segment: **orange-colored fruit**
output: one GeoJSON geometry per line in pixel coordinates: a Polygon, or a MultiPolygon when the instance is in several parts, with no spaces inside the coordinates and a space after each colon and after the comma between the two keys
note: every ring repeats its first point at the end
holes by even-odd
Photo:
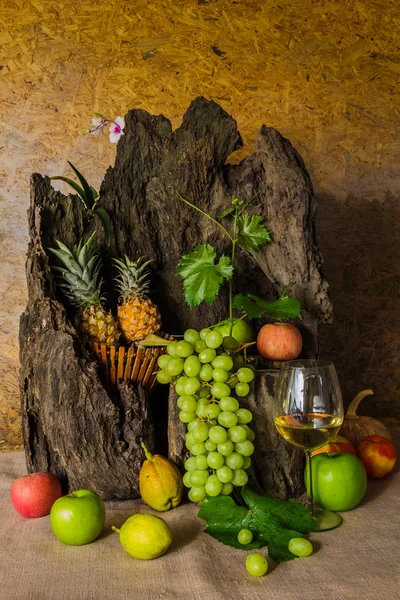
{"type": "Polygon", "coordinates": [[[353,444],[346,438],[338,435],[329,442],[323,446],[317,449],[312,452],[312,456],[322,453],[329,452],[347,452],[356,455],[357,453],[355,448],[353,444]]]}

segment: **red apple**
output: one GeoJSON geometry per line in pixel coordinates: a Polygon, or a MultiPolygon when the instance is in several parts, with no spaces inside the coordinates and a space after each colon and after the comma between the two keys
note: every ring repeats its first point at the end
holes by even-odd
{"type": "Polygon", "coordinates": [[[372,435],[364,438],[360,441],[357,447],[357,454],[364,465],[368,478],[379,479],[384,477],[392,471],[395,465],[397,456],[396,449],[392,442],[382,436],[372,435]]]}
{"type": "Polygon", "coordinates": [[[328,452],[332,453],[333,452],[347,452],[356,455],[356,450],[353,444],[346,438],[338,435],[323,446],[317,449],[312,452],[312,456],[322,453],[328,452]]]}
{"type": "Polygon", "coordinates": [[[11,487],[10,494],[11,501],[13,506],[18,513],[25,517],[32,518],[40,517],[49,514],[53,504],[62,494],[60,481],[55,475],[49,472],[41,472],[21,477],[15,480],[11,487]]]}
{"type": "Polygon", "coordinates": [[[292,360],[298,357],[302,349],[302,337],[300,332],[293,324],[277,322],[272,324],[267,324],[262,327],[257,338],[257,349],[260,355],[267,359],[275,361],[281,361],[292,360]]]}

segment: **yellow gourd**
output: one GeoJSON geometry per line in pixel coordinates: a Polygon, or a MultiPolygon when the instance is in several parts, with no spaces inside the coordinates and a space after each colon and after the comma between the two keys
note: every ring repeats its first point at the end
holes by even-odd
{"type": "Polygon", "coordinates": [[[145,453],[146,459],[143,464],[139,476],[139,487],[141,496],[145,503],[157,511],[164,512],[179,505],[181,501],[183,486],[182,477],[177,467],[166,458],[160,455],[152,455],[147,449],[143,442],[141,444],[145,453]]]}
{"type": "Polygon", "coordinates": [[[363,398],[374,393],[372,389],[367,389],[360,392],[352,401],[347,411],[340,433],[342,435],[352,442],[355,448],[363,438],[370,435],[378,435],[391,440],[391,434],[382,422],[374,418],[366,416],[358,416],[356,413],[358,406],[363,398]]]}

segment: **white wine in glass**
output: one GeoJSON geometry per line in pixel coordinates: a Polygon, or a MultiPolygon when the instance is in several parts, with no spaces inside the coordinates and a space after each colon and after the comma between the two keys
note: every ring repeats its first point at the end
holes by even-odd
{"type": "Polygon", "coordinates": [[[274,422],[279,433],[291,444],[305,451],[308,469],[309,483],[307,493],[307,506],[316,518],[319,531],[332,529],[341,524],[342,520],[339,514],[316,507],[313,499],[311,463],[313,450],[322,446],[336,436],[343,422],[344,415],[341,391],[335,368],[332,362],[321,360],[296,360],[283,363],[277,384],[274,405],[274,422]]]}

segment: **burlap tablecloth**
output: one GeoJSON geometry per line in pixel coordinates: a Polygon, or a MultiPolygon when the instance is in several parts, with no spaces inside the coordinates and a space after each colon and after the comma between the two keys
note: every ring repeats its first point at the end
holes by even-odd
{"type": "Polygon", "coordinates": [[[107,503],[107,518],[104,532],[99,540],[86,546],[72,547],[63,545],[52,534],[48,517],[37,519],[24,519],[15,512],[9,501],[9,489],[14,479],[26,473],[23,453],[0,453],[0,503],[1,519],[0,600],[11,600],[215,600],[395,600],[400,598],[400,476],[399,470],[382,481],[369,483],[367,496],[359,508],[344,514],[344,524],[336,530],[311,536],[316,552],[310,557],[270,566],[268,574],[261,578],[250,577],[245,568],[246,552],[226,547],[202,532],[202,522],[196,518],[197,506],[186,504],[162,515],[172,528],[173,542],[166,556],[152,561],[139,561],[128,556],[120,546],[118,535],[111,531],[111,525],[120,526],[133,512],[153,512],[140,501],[107,503]]]}

